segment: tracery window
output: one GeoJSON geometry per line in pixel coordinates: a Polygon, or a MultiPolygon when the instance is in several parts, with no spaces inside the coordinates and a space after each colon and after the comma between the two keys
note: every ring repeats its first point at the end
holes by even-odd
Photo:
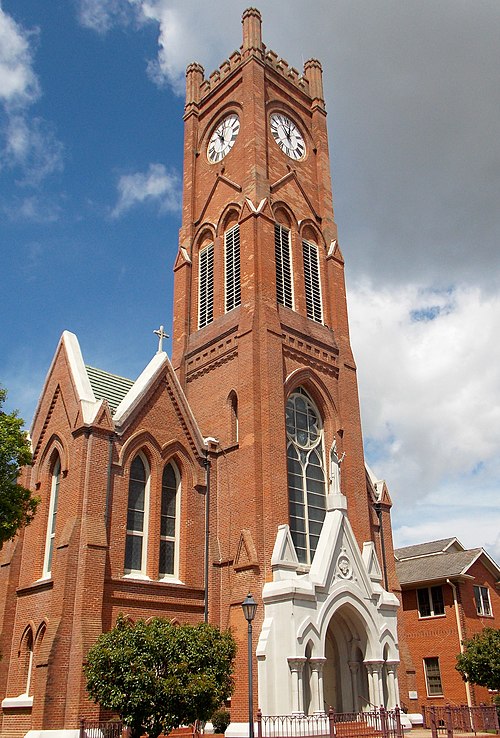
{"type": "Polygon", "coordinates": [[[127,527],[125,551],[125,572],[146,574],[147,533],[148,525],[149,490],[149,468],[146,461],[142,454],[138,454],[134,459],[131,465],[130,470],[127,517],[127,527]]]}
{"type": "Polygon", "coordinates": [[[214,282],[214,246],[212,242],[199,252],[199,300],[198,327],[202,328],[213,321],[214,282]]]}
{"type": "Polygon", "coordinates": [[[305,240],[302,242],[304,271],[305,287],[306,307],[307,317],[319,323],[323,322],[321,287],[320,281],[319,258],[317,245],[305,240]]]}
{"type": "Polygon", "coordinates": [[[179,522],[179,485],[178,476],[173,464],[169,462],[163,470],[162,481],[161,514],[160,533],[159,568],[159,576],[162,578],[175,575],[177,568],[177,557],[178,553],[177,548],[179,522]]]}
{"type": "Polygon", "coordinates": [[[277,302],[289,308],[293,308],[292,268],[291,264],[290,237],[290,230],[279,224],[275,224],[275,255],[276,277],[276,288],[277,302]]]}
{"type": "Polygon", "coordinates": [[[288,477],[289,513],[290,530],[299,561],[308,564],[312,562],[317,546],[325,515],[325,505],[326,499],[322,421],[317,408],[304,390],[300,388],[289,396],[286,406],[287,459],[288,477]]]}
{"type": "Polygon", "coordinates": [[[240,274],[240,232],[239,225],[237,224],[224,233],[225,263],[225,308],[226,312],[231,310],[240,305],[241,299],[240,274]]]}
{"type": "Polygon", "coordinates": [[[51,576],[55,536],[60,482],[61,466],[59,457],[57,457],[52,472],[51,487],[48,518],[45,549],[44,557],[43,572],[42,576],[47,578],[51,576]]]}

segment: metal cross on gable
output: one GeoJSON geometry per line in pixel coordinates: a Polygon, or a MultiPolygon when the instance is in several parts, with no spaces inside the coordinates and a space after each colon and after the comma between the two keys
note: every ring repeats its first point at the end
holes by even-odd
{"type": "Polygon", "coordinates": [[[160,325],[159,329],[154,330],[153,333],[158,336],[159,341],[158,345],[158,349],[157,353],[161,353],[163,350],[162,343],[163,345],[163,339],[168,338],[169,338],[169,335],[165,333],[163,325],[160,325]]]}

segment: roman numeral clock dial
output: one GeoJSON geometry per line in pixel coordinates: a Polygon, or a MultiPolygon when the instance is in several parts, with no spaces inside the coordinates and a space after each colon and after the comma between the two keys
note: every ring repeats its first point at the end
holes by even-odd
{"type": "Polygon", "coordinates": [[[283,114],[279,113],[273,113],[270,118],[271,131],[275,141],[282,151],[290,158],[294,160],[302,159],[305,156],[306,148],[304,139],[297,126],[292,120],[283,114]]]}
{"type": "Polygon", "coordinates": [[[230,114],[218,123],[209,140],[207,148],[207,157],[210,163],[216,163],[222,160],[229,152],[233,146],[240,129],[240,124],[239,117],[235,114],[230,114]]]}

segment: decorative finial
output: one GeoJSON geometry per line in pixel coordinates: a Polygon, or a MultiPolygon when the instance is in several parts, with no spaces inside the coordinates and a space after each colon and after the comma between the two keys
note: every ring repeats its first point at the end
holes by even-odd
{"type": "Polygon", "coordinates": [[[153,333],[158,336],[159,340],[157,353],[161,353],[163,350],[162,346],[163,340],[164,339],[170,337],[164,331],[164,327],[162,324],[158,329],[154,330],[153,333]]]}

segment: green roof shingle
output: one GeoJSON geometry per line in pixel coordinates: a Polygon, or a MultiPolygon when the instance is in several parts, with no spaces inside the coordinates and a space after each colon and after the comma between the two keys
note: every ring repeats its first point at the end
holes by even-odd
{"type": "Polygon", "coordinates": [[[116,375],[112,374],[103,370],[86,365],[86,370],[92,389],[97,400],[106,399],[108,403],[113,414],[122,400],[133,385],[135,381],[116,375]]]}

